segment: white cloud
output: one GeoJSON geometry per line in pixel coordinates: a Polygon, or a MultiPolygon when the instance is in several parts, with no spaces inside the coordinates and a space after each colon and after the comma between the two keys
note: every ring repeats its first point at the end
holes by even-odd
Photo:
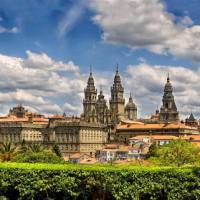
{"type": "MultiPolygon", "coordinates": [[[[3,33],[18,33],[19,31],[20,30],[16,27],[13,27],[10,29],[4,27],[0,25],[0,34],[3,33]]],[[[1,20],[0,19],[0,21],[1,21],[1,20]]]]}
{"type": "Polygon", "coordinates": [[[193,22],[187,15],[178,23],[175,22],[175,16],[167,11],[162,1],[158,0],[110,0],[93,0],[91,3],[91,7],[96,13],[95,17],[93,18],[94,22],[100,26],[103,30],[102,38],[106,41],[115,44],[120,44],[125,45],[133,49],[141,48],[145,48],[157,54],[165,54],[170,53],[176,56],[191,58],[196,61],[200,61],[199,51],[200,53],[200,42],[199,38],[200,32],[200,26],[196,25],[189,27],[193,22]]]}
{"type": "MultiPolygon", "coordinates": [[[[39,54],[27,51],[27,58],[20,58],[3,55],[0,54],[0,104],[4,111],[9,112],[4,108],[8,108],[8,105],[13,106],[18,103],[22,103],[28,106],[33,108],[39,112],[45,112],[45,114],[53,114],[53,112],[60,113],[64,112],[68,112],[67,108],[62,108],[62,104],[66,103],[64,101],[76,102],[74,99],[81,101],[78,91],[83,91],[84,86],[84,82],[82,81],[82,77],[79,72],[80,71],[79,67],[75,65],[73,61],[70,61],[66,63],[60,61],[56,61],[51,58],[46,54],[43,53],[39,54]]],[[[79,112],[79,109],[73,112],[79,112]]]]}
{"type": "Polygon", "coordinates": [[[69,61],[68,63],[64,63],[61,61],[55,61],[46,54],[44,53],[39,53],[41,54],[30,52],[32,51],[26,51],[27,55],[27,59],[25,60],[24,61],[24,66],[30,68],[36,68],[45,69],[51,71],[69,71],[79,73],[79,67],[74,64],[73,61],[69,61]]]}
{"type": "Polygon", "coordinates": [[[77,2],[79,3],[74,3],[74,4],[71,9],[67,10],[64,16],[60,22],[58,26],[58,35],[61,37],[72,29],[75,24],[80,20],[83,13],[84,13],[85,7],[87,3],[86,0],[83,1],[81,0],[77,2]]]}
{"type": "Polygon", "coordinates": [[[185,26],[188,26],[193,25],[193,22],[191,18],[187,16],[185,16],[181,19],[181,23],[185,26]]]}

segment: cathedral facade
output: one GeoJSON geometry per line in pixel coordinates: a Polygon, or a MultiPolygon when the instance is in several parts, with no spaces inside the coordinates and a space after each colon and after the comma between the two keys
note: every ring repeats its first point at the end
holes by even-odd
{"type": "Polygon", "coordinates": [[[131,94],[128,102],[125,106],[124,90],[118,68],[117,69],[114,77],[114,81],[110,91],[111,91],[111,96],[109,102],[109,107],[108,107],[106,99],[104,97],[102,89],[101,89],[99,94],[97,98],[97,90],[95,86],[94,80],[92,72],[91,71],[88,79],[87,84],[87,85],[84,91],[83,110],[83,112],[82,117],[84,121],[93,123],[97,122],[97,123],[109,125],[110,124],[116,124],[123,118],[135,121],[137,118],[137,107],[133,101],[131,94]]]}

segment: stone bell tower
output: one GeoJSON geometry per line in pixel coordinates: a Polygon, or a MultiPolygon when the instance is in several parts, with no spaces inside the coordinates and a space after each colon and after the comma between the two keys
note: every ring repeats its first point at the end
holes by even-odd
{"type": "Polygon", "coordinates": [[[119,121],[120,117],[125,116],[125,100],[123,96],[124,92],[124,89],[121,82],[121,78],[119,73],[118,66],[117,67],[116,74],[115,74],[113,86],[111,88],[111,97],[109,103],[110,103],[111,121],[117,123],[119,121]]]}
{"type": "Polygon", "coordinates": [[[83,106],[84,110],[83,117],[84,115],[84,120],[88,122],[96,122],[97,120],[96,110],[95,107],[96,105],[97,91],[94,84],[94,80],[91,69],[90,71],[90,74],[87,82],[87,86],[84,91],[84,95],[83,106]]]}
{"type": "Polygon", "coordinates": [[[159,120],[162,122],[175,122],[179,121],[179,113],[178,113],[176,105],[173,94],[173,89],[172,85],[170,81],[169,74],[167,78],[167,83],[165,84],[164,93],[162,101],[162,105],[160,109],[160,115],[159,120]]]}

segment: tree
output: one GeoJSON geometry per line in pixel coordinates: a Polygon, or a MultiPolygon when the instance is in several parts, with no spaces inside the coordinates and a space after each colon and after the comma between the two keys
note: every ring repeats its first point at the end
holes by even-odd
{"type": "Polygon", "coordinates": [[[62,155],[59,147],[58,144],[54,144],[52,149],[55,154],[60,157],[62,157],[62,155]]]}
{"type": "Polygon", "coordinates": [[[13,157],[11,161],[15,162],[24,163],[64,163],[64,160],[60,157],[58,157],[55,153],[49,152],[33,152],[29,151],[24,153],[19,154],[14,157],[13,157]]]}
{"type": "Polygon", "coordinates": [[[154,142],[150,145],[149,149],[149,152],[148,153],[150,157],[153,156],[157,155],[156,154],[157,148],[158,150],[158,144],[155,142],[154,142]]]}
{"type": "Polygon", "coordinates": [[[8,143],[4,143],[0,149],[0,157],[1,161],[6,162],[12,160],[10,159],[16,155],[16,147],[15,147],[10,143],[12,142],[6,142],[8,143]]]}
{"type": "Polygon", "coordinates": [[[45,149],[45,147],[39,143],[33,143],[29,146],[29,150],[34,153],[36,153],[43,152],[45,149]]]}
{"type": "Polygon", "coordinates": [[[18,153],[24,153],[28,151],[28,147],[25,140],[23,139],[19,147],[18,148],[18,153]]]}
{"type": "Polygon", "coordinates": [[[169,144],[168,144],[161,146],[156,150],[155,154],[161,164],[168,165],[173,165],[180,166],[186,164],[193,164],[197,161],[198,161],[200,156],[199,155],[200,151],[199,147],[198,147],[191,143],[187,141],[180,139],[176,140],[171,141],[169,144]]]}

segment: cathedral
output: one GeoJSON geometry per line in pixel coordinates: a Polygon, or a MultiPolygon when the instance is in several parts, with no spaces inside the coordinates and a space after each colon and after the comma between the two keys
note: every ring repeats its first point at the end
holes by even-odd
{"type": "Polygon", "coordinates": [[[122,119],[128,119],[133,121],[137,120],[137,107],[133,101],[131,94],[128,102],[125,106],[124,90],[118,68],[118,66],[115,75],[113,84],[111,87],[111,96],[109,102],[109,107],[108,107],[106,99],[104,97],[102,89],[101,88],[97,98],[97,90],[95,86],[94,80],[92,72],[91,71],[88,79],[87,84],[87,85],[84,91],[83,110],[83,112],[82,117],[84,121],[93,123],[97,122],[98,123],[110,125],[108,124],[117,124],[122,119]]]}

